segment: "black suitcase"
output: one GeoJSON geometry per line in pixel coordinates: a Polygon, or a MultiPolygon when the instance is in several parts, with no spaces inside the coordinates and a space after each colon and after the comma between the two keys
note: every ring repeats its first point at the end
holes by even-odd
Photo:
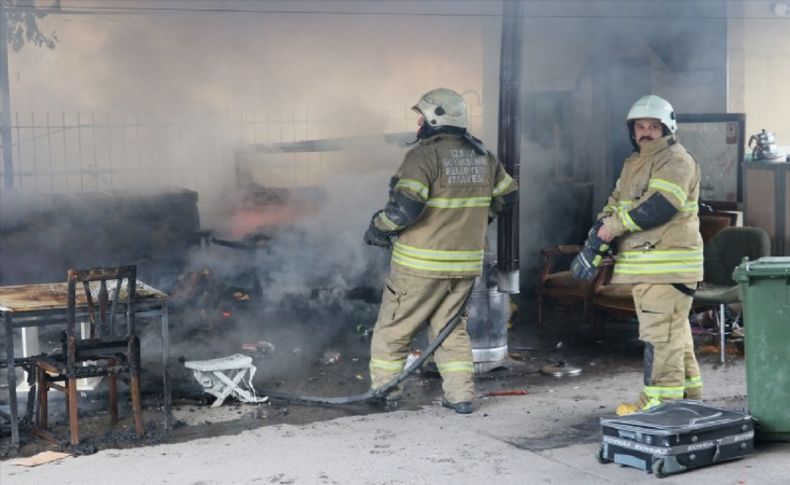
{"type": "Polygon", "coordinates": [[[602,444],[597,457],[600,463],[616,463],[654,473],[658,478],[695,468],[741,457],[753,451],[754,427],[752,417],[745,413],[714,408],[693,400],[669,401],[644,412],[622,417],[605,417],[600,420],[602,428],[602,444]]]}

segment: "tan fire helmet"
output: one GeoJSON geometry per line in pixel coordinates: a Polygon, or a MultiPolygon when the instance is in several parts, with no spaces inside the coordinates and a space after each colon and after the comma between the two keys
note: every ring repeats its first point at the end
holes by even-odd
{"type": "Polygon", "coordinates": [[[430,127],[437,128],[441,126],[452,126],[460,128],[468,128],[468,113],[465,101],[461,95],[454,91],[446,88],[438,88],[430,91],[423,95],[412,109],[423,115],[427,123],[430,127]]]}
{"type": "Polygon", "coordinates": [[[677,125],[675,113],[670,103],[661,97],[651,94],[640,98],[633,104],[628,113],[626,119],[626,123],[631,133],[632,131],[633,122],[638,119],[649,118],[660,120],[667,129],[671,135],[677,131],[677,125]]]}

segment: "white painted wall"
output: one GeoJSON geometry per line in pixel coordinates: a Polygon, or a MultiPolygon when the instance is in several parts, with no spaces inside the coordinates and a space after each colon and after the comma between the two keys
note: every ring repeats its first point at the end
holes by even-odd
{"type": "Polygon", "coordinates": [[[790,146],[790,1],[755,1],[744,3],[744,19],[736,19],[734,23],[742,25],[742,38],[743,70],[739,72],[731,72],[731,77],[742,79],[743,93],[743,109],[747,114],[747,136],[756,133],[764,128],[777,134],[777,144],[790,146]],[[776,16],[773,6],[778,4],[787,6],[787,14],[783,16],[776,16]]]}

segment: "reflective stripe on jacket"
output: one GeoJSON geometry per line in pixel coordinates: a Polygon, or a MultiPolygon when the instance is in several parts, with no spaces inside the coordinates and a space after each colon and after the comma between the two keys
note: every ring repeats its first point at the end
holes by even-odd
{"type": "Polygon", "coordinates": [[[604,218],[604,225],[616,238],[617,251],[612,283],[693,283],[703,280],[703,247],[699,228],[698,209],[700,174],[699,167],[673,134],[644,145],[641,150],[626,160],[621,174],[605,208],[599,216],[604,218]],[[678,210],[676,214],[665,224],[645,230],[638,226],[628,213],[657,191],[678,210]]]}
{"type": "MultiPolygon", "coordinates": [[[[437,278],[474,277],[482,272],[485,245],[485,235],[491,208],[502,205],[501,197],[518,189],[517,185],[492,153],[481,155],[460,135],[440,134],[421,142],[409,151],[395,176],[397,181],[392,189],[425,203],[425,208],[420,216],[413,224],[401,229],[393,246],[392,269],[403,273],[437,278]]],[[[382,227],[387,223],[380,220],[382,227]]]]}

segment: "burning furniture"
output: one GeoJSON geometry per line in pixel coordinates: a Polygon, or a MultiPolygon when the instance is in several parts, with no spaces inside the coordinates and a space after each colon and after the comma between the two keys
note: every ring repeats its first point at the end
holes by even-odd
{"type": "MultiPolygon", "coordinates": [[[[169,292],[172,308],[179,321],[190,323],[177,327],[179,341],[203,339],[213,332],[225,332],[241,320],[257,318],[265,281],[261,282],[261,258],[271,251],[271,242],[284,235],[299,238],[294,223],[314,213],[324,195],[318,188],[295,188],[265,187],[252,182],[236,191],[225,193],[218,205],[215,227],[200,231],[203,243],[199,252],[194,253],[191,267],[175,278],[169,292]]],[[[225,355],[233,352],[223,348],[219,355],[225,355]]],[[[199,358],[214,357],[218,355],[203,356],[199,358]]]]}

